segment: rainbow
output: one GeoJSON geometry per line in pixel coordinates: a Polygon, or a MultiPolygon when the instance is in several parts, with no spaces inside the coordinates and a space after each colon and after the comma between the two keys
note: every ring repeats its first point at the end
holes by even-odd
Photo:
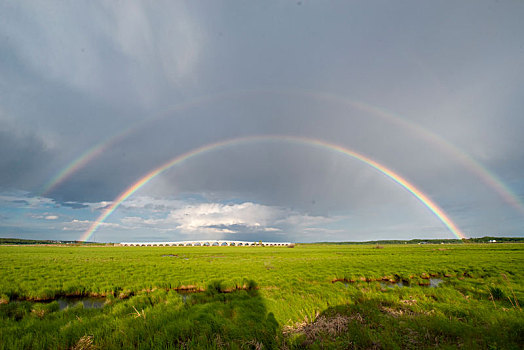
{"type": "Polygon", "coordinates": [[[44,185],[40,191],[40,196],[45,196],[51,192],[60,184],[68,178],[74,173],[86,165],[105,150],[110,143],[106,142],[103,142],[92,147],[86,151],[81,155],[77,158],[72,161],[65,167],[61,170],[51,179],[44,185]]]}
{"type": "Polygon", "coordinates": [[[199,98],[186,102],[181,103],[171,108],[167,111],[156,117],[146,119],[131,125],[112,136],[101,141],[91,147],[76,158],[72,160],[47,182],[41,188],[39,192],[39,196],[45,196],[51,192],[69,178],[80,169],[84,167],[90,162],[114,145],[136,132],[142,130],[148,124],[166,118],[172,113],[179,112],[194,107],[220,100],[233,94],[226,92],[199,98]]]}
{"type": "Polygon", "coordinates": [[[400,116],[394,113],[375,106],[352,100],[332,94],[309,91],[304,91],[288,91],[287,94],[301,94],[325,100],[347,105],[351,107],[365,112],[371,115],[382,118],[407,130],[411,131],[412,134],[435,146],[453,156],[466,168],[473,173],[492,189],[509,204],[524,216],[524,205],[520,199],[492,172],[468,154],[453,144],[437,134],[413,122],[408,121],[400,116]]]}
{"type": "Polygon", "coordinates": [[[251,136],[225,140],[202,146],[175,157],[149,172],[128,188],[112,201],[112,204],[103,210],[101,214],[84,233],[80,239],[82,241],[88,240],[102,223],[128,198],[151,180],[168,169],[193,157],[228,146],[232,146],[259,141],[283,141],[298,144],[315,146],[343,154],[363,162],[389,178],[400,185],[426,206],[458,239],[467,238],[445,213],[430,198],[401,176],[383,165],[363,155],[344,147],[321,140],[296,136],[276,135],[262,135],[260,136],[251,136]]]}
{"type": "Polygon", "coordinates": [[[410,131],[414,135],[446,152],[454,157],[467,169],[478,177],[508,203],[524,216],[524,204],[498,177],[479,162],[453,144],[436,134],[413,122],[408,121],[392,112],[367,104],[333,94],[304,90],[254,90],[246,91],[226,92],[202,97],[191,101],[182,103],[172,108],[158,117],[147,119],[131,126],[114,136],[95,145],[68,164],[43,186],[40,192],[42,196],[48,194],[82,168],[113,145],[125,137],[142,129],[144,125],[167,117],[170,113],[179,111],[226,98],[233,98],[261,94],[260,93],[294,96],[310,97],[330,102],[334,102],[346,105],[382,119],[410,131]]]}

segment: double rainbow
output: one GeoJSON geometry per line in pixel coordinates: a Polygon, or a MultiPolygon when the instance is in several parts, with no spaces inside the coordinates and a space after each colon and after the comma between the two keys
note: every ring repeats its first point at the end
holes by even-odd
{"type": "Polygon", "coordinates": [[[333,94],[303,90],[254,90],[252,91],[237,91],[227,92],[206,96],[174,106],[167,112],[158,117],[148,119],[130,126],[119,133],[95,145],[70,162],[42,187],[40,195],[44,196],[48,194],[95,158],[106,151],[112,146],[127,136],[141,130],[147,124],[167,117],[173,112],[179,112],[186,109],[229,98],[237,98],[261,94],[270,94],[305,97],[343,104],[387,121],[411,132],[414,136],[418,137],[451,155],[456,159],[466,168],[473,173],[520,213],[524,216],[524,203],[492,172],[465,152],[440,136],[415,123],[384,109],[333,94]]]}
{"type": "Polygon", "coordinates": [[[365,156],[347,148],[321,140],[296,136],[276,135],[262,135],[260,136],[253,136],[230,139],[210,144],[197,148],[171,159],[148,173],[133,184],[112,201],[111,205],[104,209],[102,213],[83,234],[80,239],[82,242],[88,240],[102,223],[128,198],[147,183],[160,174],[174,166],[196,156],[225,147],[233,146],[260,141],[280,141],[304,145],[314,146],[340,153],[363,162],[400,185],[419,200],[425,206],[459,239],[466,238],[464,234],[459,229],[437,204],[433,202],[430,198],[401,176],[385,166],[365,156]]]}

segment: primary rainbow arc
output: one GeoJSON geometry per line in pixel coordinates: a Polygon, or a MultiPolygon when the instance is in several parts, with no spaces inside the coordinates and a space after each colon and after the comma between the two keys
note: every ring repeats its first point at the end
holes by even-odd
{"type": "Polygon", "coordinates": [[[259,141],[282,141],[319,147],[340,153],[361,161],[378,171],[400,185],[419,200],[423,204],[458,238],[462,239],[467,237],[461,231],[436,203],[433,202],[430,198],[400,175],[383,165],[361,154],[347,148],[321,140],[317,139],[296,136],[278,135],[261,135],[229,139],[202,146],[175,157],[154,169],[141,178],[114,199],[111,205],[104,209],[102,213],[83,234],[80,240],[85,241],[89,239],[97,229],[120,205],[123,202],[138,190],[158,175],[170,168],[190,158],[224,147],[259,141]]]}

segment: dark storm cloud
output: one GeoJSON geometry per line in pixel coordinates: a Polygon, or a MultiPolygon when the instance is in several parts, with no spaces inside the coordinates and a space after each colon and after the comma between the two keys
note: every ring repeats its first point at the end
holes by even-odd
{"type": "Polygon", "coordinates": [[[40,170],[53,158],[43,141],[37,136],[31,133],[20,133],[8,126],[0,120],[0,169],[2,169],[0,173],[0,186],[5,189],[14,188],[21,188],[34,186],[35,182],[41,177],[40,170]]]}

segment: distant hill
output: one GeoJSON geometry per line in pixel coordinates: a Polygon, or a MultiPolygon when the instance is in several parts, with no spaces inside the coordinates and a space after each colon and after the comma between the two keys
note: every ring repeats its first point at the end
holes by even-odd
{"type": "Polygon", "coordinates": [[[524,237],[496,237],[484,236],[486,237],[474,238],[470,238],[462,240],[456,239],[423,239],[401,240],[381,240],[358,242],[354,242],[350,241],[346,242],[315,242],[321,244],[430,244],[471,243],[524,243],[524,237]]]}

